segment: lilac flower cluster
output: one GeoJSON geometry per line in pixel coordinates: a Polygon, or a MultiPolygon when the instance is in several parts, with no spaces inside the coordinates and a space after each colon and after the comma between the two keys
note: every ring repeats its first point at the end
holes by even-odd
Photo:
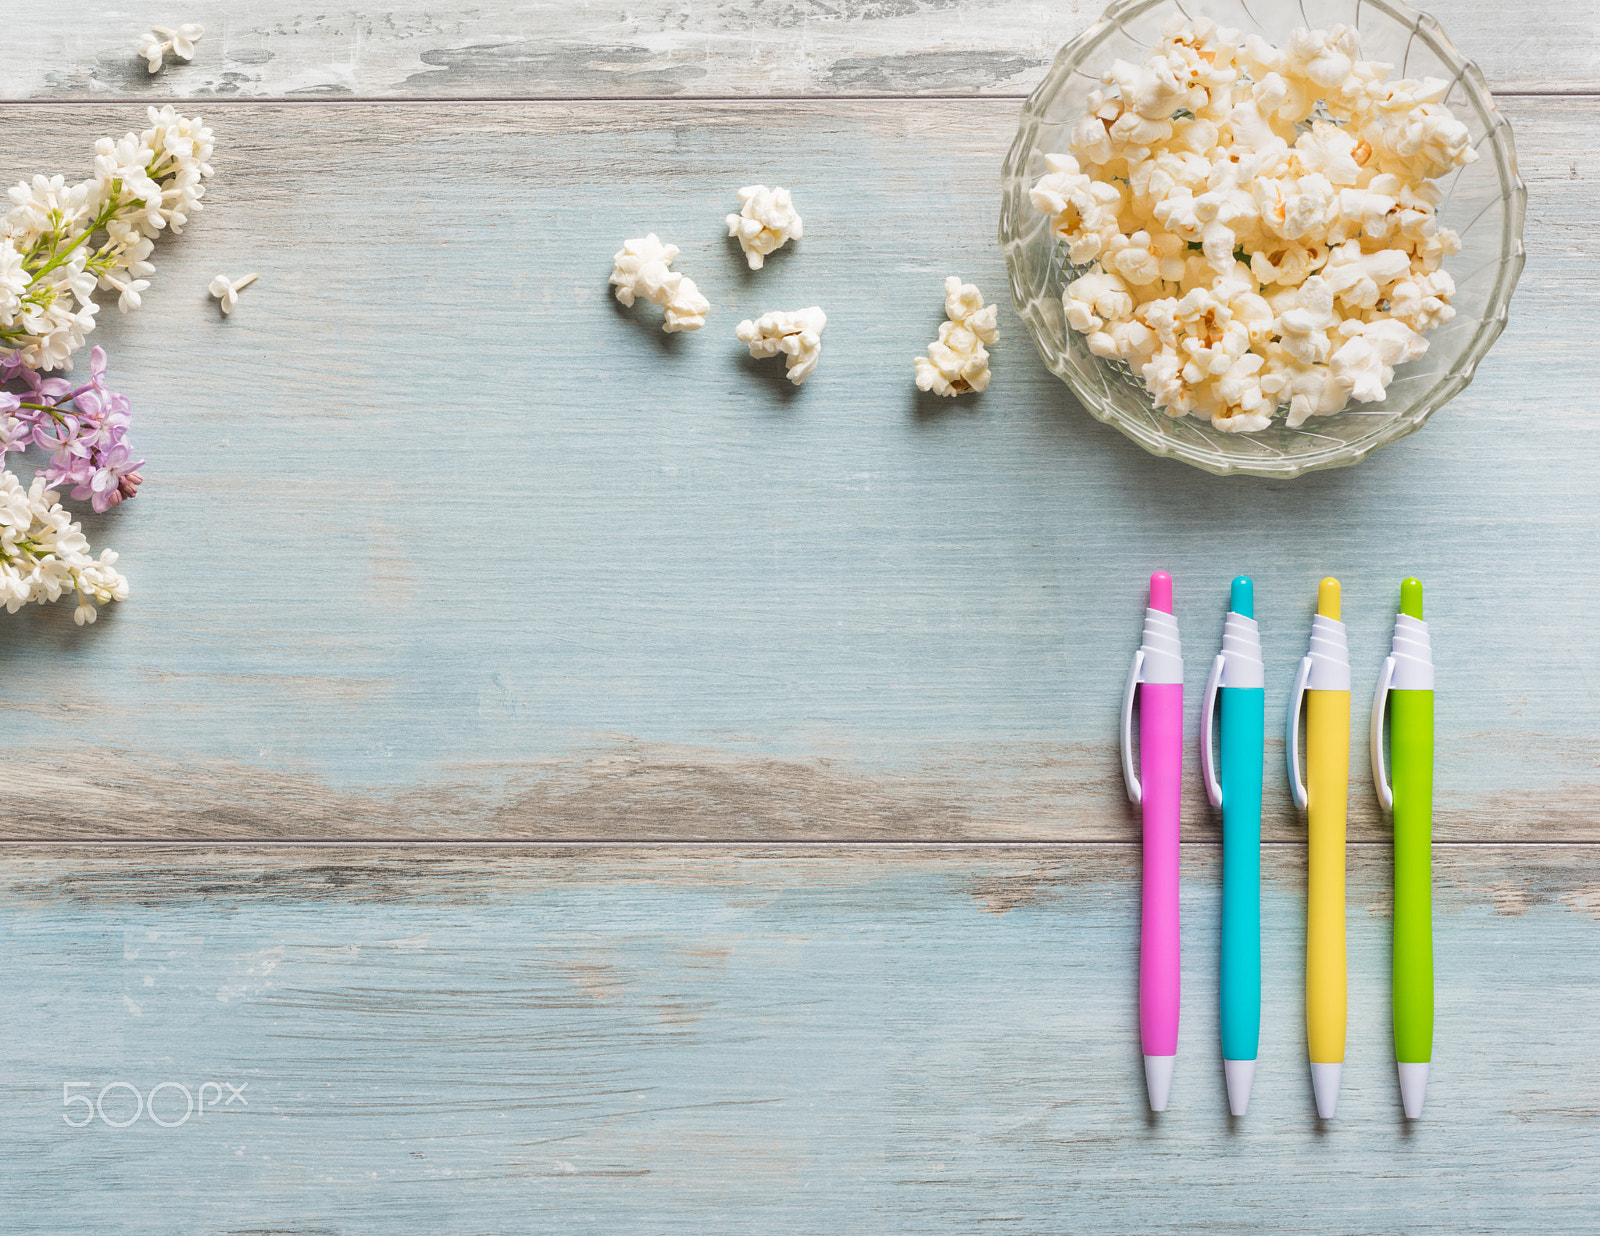
{"type": "Polygon", "coordinates": [[[78,387],[62,378],[45,378],[22,362],[18,352],[0,358],[0,385],[11,389],[0,389],[0,461],[8,451],[22,452],[33,444],[51,452],[48,466],[38,473],[50,490],[70,486],[73,499],[90,501],[98,513],[134,496],[143,479],[138,470],[145,462],[135,457],[126,437],[130,421],[130,404],[126,396],[111,391],[105,384],[106,356],[102,347],[91,351],[91,379],[78,387]]]}

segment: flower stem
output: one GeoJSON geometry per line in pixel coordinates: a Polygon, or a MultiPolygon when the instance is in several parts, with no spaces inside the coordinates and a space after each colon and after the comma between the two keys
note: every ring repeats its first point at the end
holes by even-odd
{"type": "Polygon", "coordinates": [[[106,204],[94,221],[83,230],[66,248],[54,253],[50,260],[33,273],[31,282],[35,282],[41,277],[62,265],[75,249],[86,240],[101,229],[114,217],[120,208],[121,182],[114,179],[112,183],[112,191],[106,204]]]}
{"type": "Polygon", "coordinates": [[[65,418],[60,412],[57,405],[48,405],[26,402],[21,402],[19,407],[46,412],[59,424],[65,424],[65,418]]]}

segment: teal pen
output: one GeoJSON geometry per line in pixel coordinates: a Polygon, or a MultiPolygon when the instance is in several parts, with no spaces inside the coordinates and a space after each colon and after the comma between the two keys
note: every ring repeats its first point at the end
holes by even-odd
{"type": "Polygon", "coordinates": [[[1213,663],[1204,695],[1201,734],[1202,773],[1210,801],[1223,814],[1223,865],[1220,1020],[1225,1076],[1231,1114],[1242,1117],[1247,1111],[1259,1045],[1261,977],[1260,910],[1260,839],[1264,749],[1264,672],[1258,626],[1253,617],[1253,583],[1242,575],[1232,581],[1230,611],[1226,617],[1221,651],[1213,663]],[[1212,739],[1216,716],[1220,714],[1220,781],[1213,757],[1212,739]]]}

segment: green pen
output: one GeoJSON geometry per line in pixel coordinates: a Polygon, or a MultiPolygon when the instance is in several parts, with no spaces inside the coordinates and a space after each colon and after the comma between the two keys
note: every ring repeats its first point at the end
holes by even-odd
{"type": "Polygon", "coordinates": [[[1423,620],[1423,585],[1410,577],[1401,584],[1401,611],[1396,618],[1391,653],[1383,664],[1373,702],[1371,730],[1372,764],[1378,798],[1385,810],[1392,810],[1394,835],[1394,900],[1392,990],[1394,1043],[1403,1105],[1407,1118],[1420,1118],[1425,1098],[1433,1036],[1434,991],[1431,922],[1431,818],[1434,745],[1434,672],[1428,626],[1423,620]],[[1393,782],[1391,790],[1384,764],[1384,717],[1387,710],[1393,782]]]}

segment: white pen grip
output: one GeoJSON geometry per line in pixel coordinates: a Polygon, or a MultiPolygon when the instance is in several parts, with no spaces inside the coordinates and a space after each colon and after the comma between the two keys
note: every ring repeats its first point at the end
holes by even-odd
{"type": "Polygon", "coordinates": [[[1218,780],[1213,749],[1213,736],[1216,701],[1223,671],[1226,664],[1226,655],[1220,653],[1213,662],[1203,696],[1200,749],[1203,779],[1210,804],[1217,809],[1222,807],[1222,789],[1218,780]]]}
{"type": "Polygon", "coordinates": [[[1139,682],[1145,653],[1142,648],[1134,654],[1127,680],[1122,706],[1120,724],[1120,750],[1126,790],[1130,802],[1137,805],[1142,803],[1142,788],[1135,771],[1133,757],[1132,717],[1135,695],[1139,682]]]}
{"type": "Polygon", "coordinates": [[[1393,795],[1384,760],[1384,727],[1388,699],[1395,673],[1396,659],[1392,654],[1384,660],[1372,705],[1370,729],[1371,762],[1376,793],[1384,811],[1393,811],[1393,795]]]}
{"type": "Polygon", "coordinates": [[[1308,655],[1300,663],[1292,692],[1287,724],[1286,749],[1289,780],[1296,808],[1305,809],[1307,804],[1307,790],[1300,773],[1299,740],[1300,719],[1307,683],[1312,670],[1312,657],[1308,655]]]}

